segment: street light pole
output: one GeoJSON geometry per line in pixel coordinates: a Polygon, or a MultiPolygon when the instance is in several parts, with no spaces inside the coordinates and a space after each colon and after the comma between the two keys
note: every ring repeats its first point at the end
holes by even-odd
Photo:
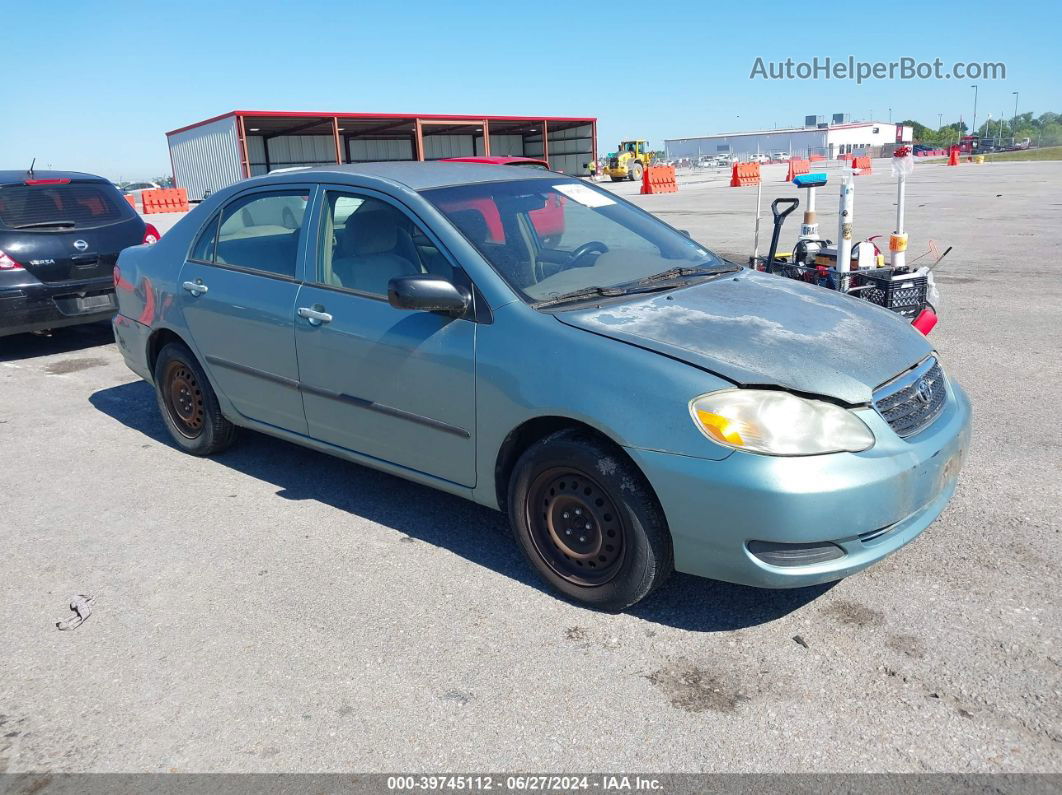
{"type": "Polygon", "coordinates": [[[976,138],[977,132],[976,119],[977,109],[978,87],[975,83],[971,86],[974,90],[974,99],[973,114],[972,129],[972,133],[976,138]]]}
{"type": "Polygon", "coordinates": [[[1016,138],[1018,107],[1019,93],[1018,91],[1014,91],[1015,100],[1014,115],[1012,123],[1012,138],[1016,138]]]}

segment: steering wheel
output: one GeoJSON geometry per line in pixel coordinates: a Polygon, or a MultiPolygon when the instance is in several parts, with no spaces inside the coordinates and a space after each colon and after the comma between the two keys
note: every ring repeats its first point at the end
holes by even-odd
{"type": "Polygon", "coordinates": [[[580,267],[580,260],[594,253],[600,255],[609,251],[609,248],[603,242],[597,241],[591,241],[581,245],[571,252],[570,259],[571,267],[580,267]]]}

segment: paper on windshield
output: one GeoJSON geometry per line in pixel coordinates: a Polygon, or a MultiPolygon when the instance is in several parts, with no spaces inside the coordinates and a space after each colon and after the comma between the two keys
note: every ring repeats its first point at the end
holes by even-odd
{"type": "Polygon", "coordinates": [[[591,208],[604,206],[615,204],[614,200],[581,184],[575,183],[565,183],[551,186],[556,190],[562,193],[577,202],[591,208]]]}

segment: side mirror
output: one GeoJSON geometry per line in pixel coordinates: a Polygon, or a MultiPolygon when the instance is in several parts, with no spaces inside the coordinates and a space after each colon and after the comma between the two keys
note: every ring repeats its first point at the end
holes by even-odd
{"type": "Polygon", "coordinates": [[[430,275],[391,278],[388,287],[388,301],[391,306],[400,309],[434,312],[443,312],[456,316],[463,314],[468,308],[471,302],[471,295],[467,289],[456,285],[441,276],[430,275]]]}

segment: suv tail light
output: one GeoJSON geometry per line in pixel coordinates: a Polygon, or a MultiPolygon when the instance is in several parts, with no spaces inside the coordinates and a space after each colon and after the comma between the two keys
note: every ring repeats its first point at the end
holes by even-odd
{"type": "Polygon", "coordinates": [[[22,264],[16,261],[2,250],[0,250],[0,271],[14,270],[23,268],[22,264]]]}
{"type": "Polygon", "coordinates": [[[144,244],[155,244],[162,237],[155,226],[146,222],[144,236],[142,242],[144,244]]]}

